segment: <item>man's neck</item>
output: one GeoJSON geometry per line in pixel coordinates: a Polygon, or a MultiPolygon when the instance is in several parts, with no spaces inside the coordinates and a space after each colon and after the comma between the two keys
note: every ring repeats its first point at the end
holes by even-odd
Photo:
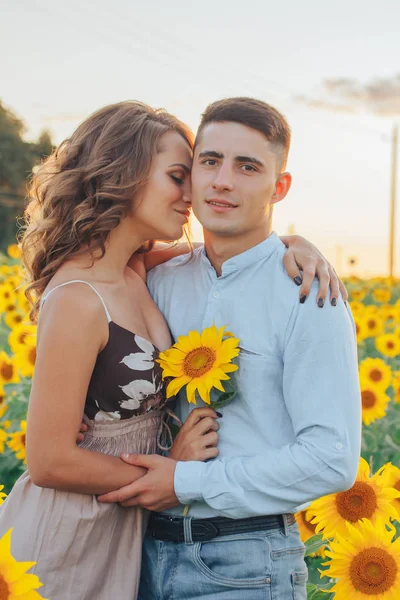
{"type": "Polygon", "coordinates": [[[241,236],[223,236],[208,231],[204,229],[204,240],[207,256],[219,277],[222,272],[222,264],[233,257],[243,253],[259,244],[269,237],[272,232],[272,224],[270,221],[261,229],[257,229],[256,231],[247,233],[241,236]]]}

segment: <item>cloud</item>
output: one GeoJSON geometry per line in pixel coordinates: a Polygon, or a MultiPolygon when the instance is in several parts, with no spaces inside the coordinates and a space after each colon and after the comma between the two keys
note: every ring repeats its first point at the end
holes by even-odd
{"type": "Polygon", "coordinates": [[[321,85],[320,96],[316,98],[301,96],[296,98],[296,100],[313,108],[321,108],[329,110],[344,112],[353,112],[360,109],[382,116],[393,116],[400,115],[400,73],[390,78],[376,78],[366,83],[362,83],[355,79],[351,78],[333,78],[324,80],[321,85]]]}

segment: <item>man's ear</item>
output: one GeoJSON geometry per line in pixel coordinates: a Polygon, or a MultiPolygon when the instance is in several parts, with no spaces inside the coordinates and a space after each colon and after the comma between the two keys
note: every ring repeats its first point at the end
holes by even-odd
{"type": "Polygon", "coordinates": [[[272,194],[271,204],[277,203],[284,199],[288,192],[291,186],[292,180],[292,175],[288,172],[283,172],[279,177],[275,185],[275,191],[273,195],[272,194]]]}

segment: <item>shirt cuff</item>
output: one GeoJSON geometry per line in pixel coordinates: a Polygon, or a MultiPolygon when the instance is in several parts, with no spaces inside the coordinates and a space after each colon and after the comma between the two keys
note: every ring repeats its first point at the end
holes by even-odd
{"type": "Polygon", "coordinates": [[[203,475],[206,465],[205,463],[197,461],[189,461],[185,462],[178,462],[175,469],[174,480],[174,487],[175,493],[180,503],[184,505],[196,501],[203,500],[202,489],[202,483],[203,475]]]}

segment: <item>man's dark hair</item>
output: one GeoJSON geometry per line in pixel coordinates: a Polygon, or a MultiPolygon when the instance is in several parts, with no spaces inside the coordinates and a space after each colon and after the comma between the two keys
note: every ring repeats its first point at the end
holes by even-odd
{"type": "Polygon", "coordinates": [[[219,100],[209,105],[203,113],[197,134],[197,140],[199,140],[203,129],[209,124],[215,122],[233,122],[241,124],[256,130],[260,132],[275,146],[278,157],[278,165],[281,173],[285,169],[290,145],[291,135],[290,128],[285,118],[276,109],[264,102],[256,99],[245,97],[237,97],[219,100]]]}

